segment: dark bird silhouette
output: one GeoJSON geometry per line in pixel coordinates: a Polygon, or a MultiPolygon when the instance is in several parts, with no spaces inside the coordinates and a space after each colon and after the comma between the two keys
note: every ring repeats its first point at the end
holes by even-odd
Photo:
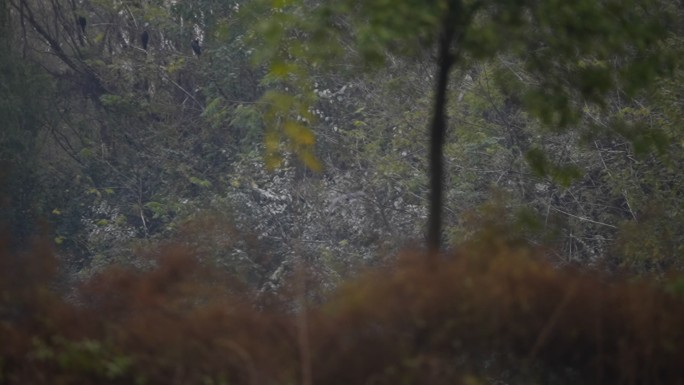
{"type": "Polygon", "coordinates": [[[193,52],[198,56],[196,57],[200,57],[201,53],[201,47],[199,43],[198,39],[195,39],[191,41],[191,45],[193,52]]]}
{"type": "Polygon", "coordinates": [[[145,50],[147,50],[147,48],[149,40],[149,34],[146,30],[142,32],[141,37],[142,48],[145,50]]]}
{"type": "Polygon", "coordinates": [[[78,16],[77,19],[79,25],[81,29],[82,33],[85,33],[85,29],[87,24],[87,21],[85,17],[83,16],[78,16]]]}

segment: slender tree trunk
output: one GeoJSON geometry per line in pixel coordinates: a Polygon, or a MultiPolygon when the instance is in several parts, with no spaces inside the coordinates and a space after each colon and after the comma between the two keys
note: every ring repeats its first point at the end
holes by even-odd
{"type": "Polygon", "coordinates": [[[9,6],[5,0],[0,0],[0,51],[4,55],[10,55],[9,48],[10,50],[12,34],[11,36],[9,6]]]}
{"type": "Polygon", "coordinates": [[[429,164],[430,172],[430,187],[427,243],[430,254],[435,255],[439,252],[441,245],[444,173],[443,146],[445,141],[447,93],[449,74],[455,60],[455,56],[452,52],[452,46],[456,37],[453,20],[446,18],[444,24],[442,35],[439,40],[438,55],[438,63],[433,116],[431,124],[429,164]]]}

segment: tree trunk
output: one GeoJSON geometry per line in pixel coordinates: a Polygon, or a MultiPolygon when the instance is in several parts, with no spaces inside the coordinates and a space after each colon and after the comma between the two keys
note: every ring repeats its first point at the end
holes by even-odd
{"type": "Polygon", "coordinates": [[[441,247],[444,171],[443,146],[445,141],[447,93],[449,74],[456,58],[452,50],[452,46],[456,37],[454,19],[446,18],[444,22],[443,31],[439,40],[437,64],[438,63],[433,116],[431,125],[429,162],[430,176],[430,187],[427,244],[430,255],[436,255],[441,247]]]}

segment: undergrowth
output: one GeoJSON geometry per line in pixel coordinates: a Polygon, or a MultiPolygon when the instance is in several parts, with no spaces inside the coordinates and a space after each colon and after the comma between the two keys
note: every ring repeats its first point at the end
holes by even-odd
{"type": "Polygon", "coordinates": [[[93,277],[69,300],[62,299],[54,288],[56,265],[51,247],[38,243],[27,253],[9,252],[9,242],[2,242],[0,261],[0,384],[345,384],[684,384],[684,301],[677,276],[667,280],[630,279],[554,267],[544,261],[541,249],[490,238],[465,244],[438,259],[429,259],[419,252],[406,252],[392,266],[370,271],[331,294],[323,305],[306,304],[308,287],[302,284],[304,274],[295,275],[290,298],[263,298],[230,277],[198,262],[191,252],[180,247],[165,247],[149,255],[153,268],[146,272],[113,267],[93,277]]]}

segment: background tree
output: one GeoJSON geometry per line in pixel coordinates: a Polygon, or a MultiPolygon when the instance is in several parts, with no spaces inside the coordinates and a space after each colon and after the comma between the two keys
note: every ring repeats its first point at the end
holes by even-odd
{"type": "Polygon", "coordinates": [[[7,29],[3,96],[10,129],[3,136],[3,160],[14,159],[7,175],[8,214],[26,235],[36,232],[33,218],[46,218],[73,277],[83,277],[111,263],[138,263],[137,251],[171,239],[180,239],[204,261],[216,264],[264,290],[277,289],[297,261],[305,261],[328,287],[425,236],[425,221],[444,226],[433,233],[453,244],[472,238],[479,226],[506,225],[506,236],[550,245],[557,262],[631,267],[640,272],[661,272],[680,263],[681,191],[678,163],[681,157],[681,75],[671,59],[681,56],[680,4],[671,1],[583,2],[571,5],[553,1],[473,2],[415,2],[223,1],[201,0],[170,4],[151,2],[55,2],[51,8],[32,0],[8,0],[4,3],[7,29]],[[443,180],[442,188],[430,187],[428,124],[434,120],[437,85],[443,92],[444,133],[442,151],[444,174],[434,173],[433,184],[443,180]],[[448,81],[440,81],[439,43],[451,39],[446,56],[452,63],[448,81]],[[429,193],[443,190],[442,220],[433,214],[440,205],[429,193]],[[196,60],[189,41],[200,40],[203,58],[196,60]],[[140,39],[144,30],[150,35],[147,48],[140,39]],[[77,18],[87,18],[85,34],[77,18]]]}
{"type": "MultiPolygon", "coordinates": [[[[265,34],[272,47],[264,51],[270,62],[271,75],[282,78],[285,84],[300,77],[298,96],[291,102],[280,102],[286,114],[307,116],[299,103],[307,104],[307,98],[300,96],[308,91],[306,68],[316,65],[330,54],[329,42],[351,40],[365,60],[386,60],[397,54],[413,56],[425,51],[418,48],[428,42],[435,42],[435,87],[430,139],[430,206],[428,224],[428,247],[433,250],[439,249],[441,233],[443,163],[442,152],[444,143],[449,75],[455,63],[465,72],[476,61],[482,62],[503,57],[521,58],[524,78],[508,78],[520,91],[512,96],[543,125],[558,130],[573,128],[579,123],[585,106],[603,109],[610,92],[621,92],[633,97],[637,90],[652,83],[657,75],[666,73],[672,66],[668,52],[662,49],[672,20],[667,11],[656,2],[583,2],[570,6],[554,1],[531,2],[514,1],[503,4],[483,1],[387,2],[381,0],[360,3],[352,1],[334,4],[288,1],[274,12],[265,34]],[[297,18],[313,14],[316,22],[305,22],[297,18]]],[[[536,172],[566,181],[576,173],[573,168],[550,167],[545,154],[532,148],[525,155],[536,172]]],[[[297,116],[272,120],[295,145],[307,130],[288,120],[297,116]]],[[[272,101],[272,95],[267,95],[265,101],[272,101]]]]}

